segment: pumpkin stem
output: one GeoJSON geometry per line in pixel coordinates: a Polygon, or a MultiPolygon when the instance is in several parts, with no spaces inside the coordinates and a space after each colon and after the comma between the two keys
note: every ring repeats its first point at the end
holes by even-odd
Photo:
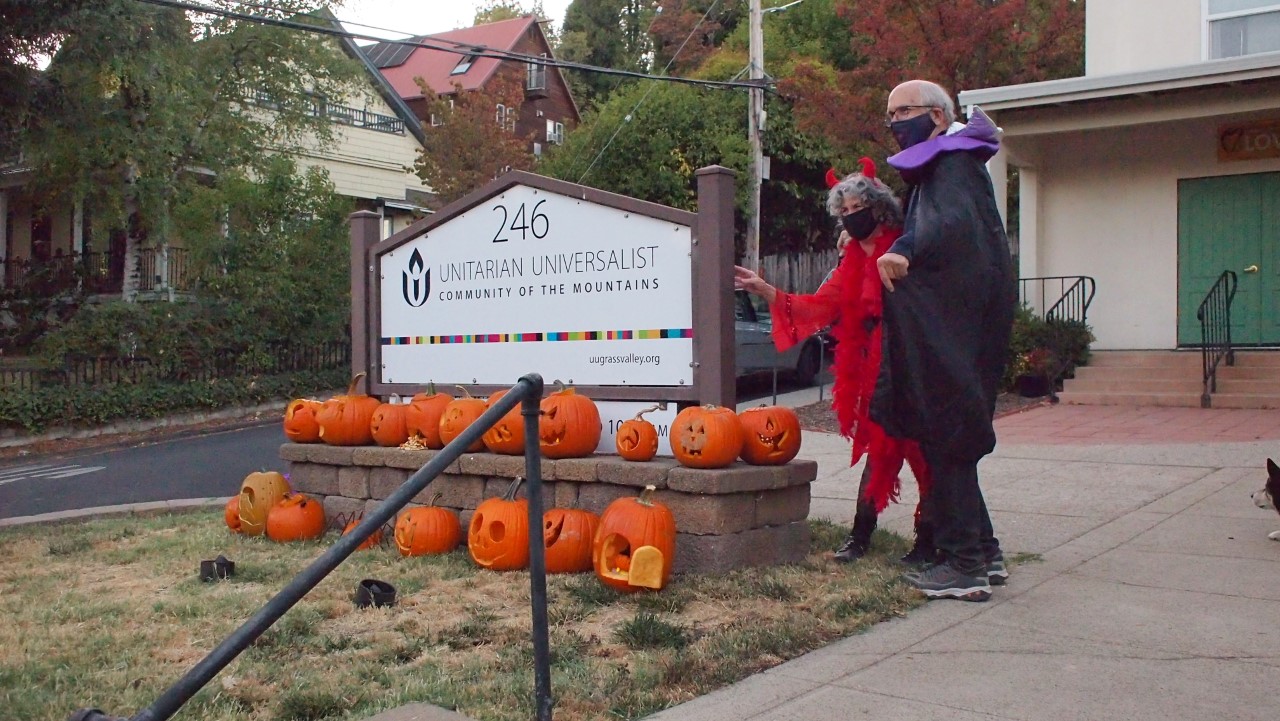
{"type": "Polygon", "coordinates": [[[647,413],[655,411],[660,409],[662,407],[659,405],[655,405],[648,408],[642,410],[638,412],[634,419],[637,420],[642,420],[642,416],[647,413]]]}
{"type": "Polygon", "coordinates": [[[438,501],[443,495],[442,491],[434,494],[431,500],[428,504],[428,506],[434,507],[438,501]]]}
{"type": "Polygon", "coordinates": [[[512,483],[504,495],[503,498],[508,501],[514,501],[520,484],[524,479],[520,476],[516,476],[512,483]]]}
{"type": "Polygon", "coordinates": [[[644,489],[636,501],[645,506],[652,506],[653,502],[652,497],[656,491],[656,486],[652,485],[646,485],[644,489]]]}
{"type": "Polygon", "coordinates": [[[456,387],[464,394],[467,399],[469,399],[473,397],[465,387],[461,385],[456,385],[456,387]]]}
{"type": "Polygon", "coordinates": [[[433,381],[429,381],[426,391],[428,395],[436,395],[436,389],[435,385],[433,381]]]}
{"type": "Polygon", "coordinates": [[[560,380],[557,379],[553,381],[555,388],[554,394],[563,393],[569,390],[564,383],[560,380]]]}
{"type": "Polygon", "coordinates": [[[356,395],[356,387],[360,380],[368,374],[362,371],[355,375],[350,382],[347,393],[348,396],[356,395]]]}

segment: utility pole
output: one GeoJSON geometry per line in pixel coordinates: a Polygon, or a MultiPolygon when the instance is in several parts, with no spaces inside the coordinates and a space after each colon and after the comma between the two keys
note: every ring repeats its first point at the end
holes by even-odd
{"type": "Polygon", "coordinates": [[[762,84],[749,89],[749,111],[750,175],[748,187],[749,201],[748,227],[742,264],[754,271],[759,271],[760,255],[761,201],[761,187],[763,179],[763,150],[761,137],[764,121],[763,65],[764,61],[761,0],[749,0],[749,78],[762,84]]]}

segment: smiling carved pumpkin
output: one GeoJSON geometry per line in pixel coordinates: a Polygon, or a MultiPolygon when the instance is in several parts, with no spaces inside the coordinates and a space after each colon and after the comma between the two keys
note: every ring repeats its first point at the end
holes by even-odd
{"type": "MultiPolygon", "coordinates": [[[[490,452],[499,454],[512,455],[522,455],[524,451],[525,438],[524,423],[519,403],[494,424],[482,437],[483,444],[490,452]]],[[[489,398],[486,404],[486,410],[493,405],[506,394],[507,390],[500,390],[493,393],[489,398]]]]}
{"type": "MultiPolygon", "coordinates": [[[[382,541],[384,533],[384,527],[379,527],[362,542],[359,544],[355,550],[368,550],[373,548],[382,541]]],[[[348,535],[360,524],[363,519],[363,512],[348,521],[341,535],[344,536],[348,535]]]]}
{"type": "Polygon", "coordinates": [[[284,418],[283,426],[286,437],[293,443],[316,443],[320,441],[319,427],[316,416],[323,404],[321,401],[308,399],[295,399],[288,404],[284,418]]]}
{"type": "Polygon", "coordinates": [[[645,462],[651,460],[656,454],[658,446],[658,436],[654,424],[642,418],[644,414],[658,409],[660,406],[653,406],[639,412],[635,417],[623,422],[619,427],[615,437],[615,446],[619,456],[630,461],[645,462]]]}
{"type": "Polygon", "coordinates": [[[475,510],[468,529],[468,544],[470,555],[479,566],[494,571],[518,570],[527,567],[529,562],[529,544],[528,503],[526,499],[515,499],[515,494],[522,479],[517,477],[503,497],[486,499],[475,510]]]}
{"type": "Polygon", "coordinates": [[[341,446],[370,445],[374,442],[370,428],[373,413],[380,404],[378,399],[356,392],[357,384],[366,374],[361,372],[352,379],[346,395],[337,396],[325,402],[317,414],[320,438],[326,444],[341,446]]]}
{"type": "Polygon", "coordinates": [[[659,590],[667,584],[674,561],[677,532],[673,515],[665,505],[651,499],[656,487],[649,485],[639,497],[620,498],[611,503],[602,515],[594,540],[592,556],[595,573],[604,584],[624,592],[632,592],[644,588],[659,590]]]}
{"type": "Polygon", "coordinates": [[[429,506],[410,508],[401,513],[394,527],[394,538],[399,552],[406,557],[447,553],[456,548],[461,541],[462,534],[458,515],[450,509],[434,506],[442,494],[436,493],[429,506]]]}
{"type": "MultiPolygon", "coordinates": [[[[464,393],[464,397],[456,398],[448,403],[445,407],[439,421],[439,437],[443,444],[448,444],[456,438],[482,415],[487,408],[484,400],[472,397],[466,389],[459,385],[460,390],[464,393]]],[[[482,436],[467,447],[467,451],[471,452],[482,451],[485,447],[482,436]]]]}
{"type": "Polygon", "coordinates": [[[801,447],[801,430],[798,418],[794,411],[786,407],[761,405],[744,411],[738,416],[744,432],[744,439],[741,455],[742,460],[751,465],[784,465],[796,457],[801,447]]]}
{"type": "Polygon", "coordinates": [[[593,513],[580,509],[553,508],[544,513],[543,536],[545,551],[545,568],[547,573],[574,573],[592,570],[592,544],[601,519],[593,513]]]}
{"type": "Polygon", "coordinates": [[[602,429],[598,408],[590,398],[577,394],[573,388],[567,388],[556,380],[558,390],[545,397],[540,404],[541,413],[539,423],[539,446],[544,457],[554,459],[591,456],[599,445],[602,429]]]}
{"type": "Polygon", "coordinates": [[[398,403],[400,397],[392,395],[388,402],[378,405],[371,416],[370,429],[373,440],[377,445],[385,447],[397,447],[406,441],[409,437],[406,421],[408,405],[398,403]]]}
{"type": "Polygon", "coordinates": [[[694,468],[720,468],[732,464],[742,451],[743,440],[743,428],[736,414],[731,409],[709,405],[688,407],[678,413],[671,427],[671,445],[673,454],[682,465],[694,468]]]}

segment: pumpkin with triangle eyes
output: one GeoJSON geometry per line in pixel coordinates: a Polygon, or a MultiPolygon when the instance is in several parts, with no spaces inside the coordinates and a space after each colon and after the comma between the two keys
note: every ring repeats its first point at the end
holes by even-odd
{"type": "Polygon", "coordinates": [[[688,407],[678,413],[671,427],[671,444],[673,455],[684,466],[703,469],[720,468],[732,464],[742,451],[743,439],[743,428],[736,414],[727,408],[709,405],[688,407]]]}
{"type": "Polygon", "coordinates": [[[562,382],[556,381],[558,389],[540,402],[541,413],[539,427],[539,446],[544,457],[553,459],[586,457],[592,455],[599,445],[602,429],[598,408],[590,398],[576,393],[575,389],[565,387],[562,382]]]}
{"type": "Polygon", "coordinates": [[[801,430],[798,416],[788,407],[761,405],[744,411],[738,416],[744,432],[744,439],[741,455],[742,460],[751,465],[784,465],[796,457],[801,447],[801,430]]]}

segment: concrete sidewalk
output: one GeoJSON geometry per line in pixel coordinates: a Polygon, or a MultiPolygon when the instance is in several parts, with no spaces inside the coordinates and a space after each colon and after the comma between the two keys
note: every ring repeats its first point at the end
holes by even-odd
{"type": "MultiPolygon", "coordinates": [[[[733,721],[751,719],[1046,719],[1253,719],[1275,721],[1280,709],[1280,545],[1266,536],[1280,527],[1277,513],[1253,507],[1248,495],[1263,485],[1265,458],[1280,456],[1280,412],[1051,406],[1038,408],[997,421],[1002,444],[980,467],[984,491],[1007,556],[1026,552],[1043,558],[1014,566],[1010,581],[984,605],[942,600],[721,690],[650,717],[655,721],[733,721]]],[[[848,467],[848,442],[829,434],[806,434],[802,456],[819,461],[819,477],[813,487],[812,517],[851,523],[859,469],[848,467]]],[[[902,505],[891,507],[881,519],[884,526],[909,536],[915,484],[907,481],[902,505]]],[[[779,401],[803,406],[800,395],[779,401]]]]}

